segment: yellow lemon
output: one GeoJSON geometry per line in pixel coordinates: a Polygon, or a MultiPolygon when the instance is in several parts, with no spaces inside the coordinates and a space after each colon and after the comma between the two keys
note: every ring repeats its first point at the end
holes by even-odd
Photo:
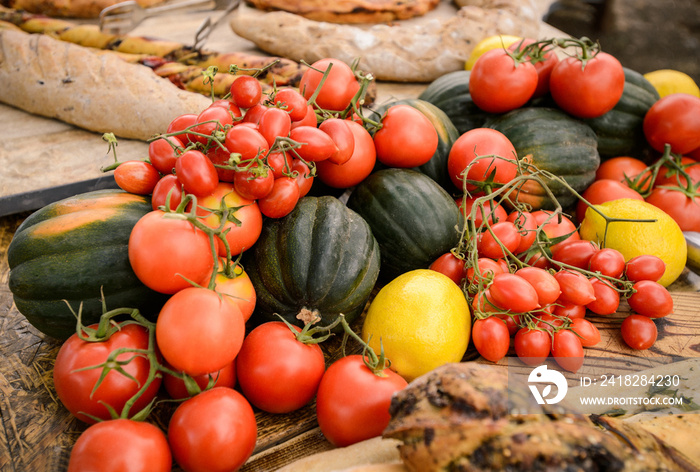
{"type": "Polygon", "coordinates": [[[517,41],[523,39],[519,37],[511,35],[495,35],[484,38],[476,44],[470,55],[465,63],[465,70],[471,70],[479,57],[489,50],[499,48],[506,48],[517,41]]]}
{"type": "Polygon", "coordinates": [[[658,92],[661,97],[674,93],[685,93],[700,97],[700,88],[690,76],[680,71],[669,69],[661,69],[644,74],[644,76],[654,87],[658,92]]]}
{"type": "Polygon", "coordinates": [[[595,206],[608,218],[643,220],[654,220],[654,222],[643,222],[613,221],[608,224],[607,235],[605,235],[606,220],[591,208],[587,209],[579,230],[581,238],[599,243],[601,247],[614,248],[621,252],[627,260],[638,255],[647,254],[655,255],[663,260],[666,265],[666,271],[658,283],[667,286],[675,281],[684,269],[687,259],[687,246],[682,231],[676,222],[664,211],[646,202],[632,199],[618,199],[595,206]]]}
{"type": "Polygon", "coordinates": [[[465,354],[470,337],[471,319],[468,303],[460,287],[448,277],[436,271],[425,269],[418,269],[403,274],[392,280],[379,291],[369,307],[362,327],[362,337],[378,355],[381,341],[386,357],[390,360],[392,369],[409,381],[446,363],[459,362],[465,354]]]}

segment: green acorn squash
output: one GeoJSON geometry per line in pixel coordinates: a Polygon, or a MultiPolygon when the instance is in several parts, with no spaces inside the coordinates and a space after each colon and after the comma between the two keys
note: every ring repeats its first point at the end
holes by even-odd
{"type": "Polygon", "coordinates": [[[483,126],[484,122],[492,115],[483,111],[473,103],[469,90],[470,71],[460,70],[445,74],[432,82],[425,88],[418,98],[433,104],[443,111],[452,122],[460,135],[472,129],[483,126]]]}
{"type": "Polygon", "coordinates": [[[306,309],[311,312],[317,311],[320,316],[322,325],[329,325],[341,312],[350,323],[362,313],[377,279],[380,266],[380,250],[368,224],[355,212],[349,209],[333,196],[305,197],[299,200],[294,210],[285,217],[266,221],[259,239],[251,250],[244,253],[243,263],[256,291],[256,307],[251,319],[253,323],[277,319],[274,315],[279,314],[291,323],[299,325],[303,322],[296,316],[306,309]]]}
{"type": "Polygon", "coordinates": [[[643,123],[644,117],[649,109],[659,98],[659,94],[652,84],[640,73],[624,67],[625,81],[623,93],[620,99],[613,109],[600,117],[584,120],[593,129],[597,137],[599,154],[603,160],[619,156],[630,156],[649,162],[652,151],[645,138],[643,130],[643,123]]]}
{"type": "Polygon", "coordinates": [[[128,257],[128,242],[131,229],[142,216],[152,210],[150,199],[118,190],[99,190],[75,196],[47,205],[27,217],[18,228],[8,248],[8,260],[10,271],[8,284],[17,308],[33,326],[46,335],[62,340],[76,332],[76,319],[66,302],[77,312],[82,302],[82,321],[84,325],[96,322],[102,313],[102,289],[107,309],[127,307],[140,309],[144,315],[153,319],[167,298],[147,288],[138,279],[131,268],[128,257]]]}
{"type": "MultiPolygon", "coordinates": [[[[561,178],[579,194],[593,182],[600,160],[595,132],[583,121],[575,118],[558,109],[538,107],[523,107],[489,120],[484,126],[498,130],[508,137],[515,148],[519,159],[526,158],[539,169],[547,171],[561,178]]],[[[553,210],[556,206],[556,202],[552,200],[541,185],[533,180],[529,180],[522,188],[517,201],[529,204],[535,209],[553,210]]],[[[578,201],[576,196],[563,184],[556,180],[548,179],[544,183],[548,186],[555,198],[564,209],[569,209],[578,201]]]]}
{"type": "MultiPolygon", "coordinates": [[[[458,138],[460,134],[448,116],[438,107],[424,100],[413,98],[394,100],[383,105],[375,111],[373,118],[379,120],[382,114],[391,106],[402,104],[412,106],[426,116],[436,129],[438,136],[438,146],[432,158],[426,163],[413,169],[426,175],[434,180],[445,189],[451,189],[453,185],[449,177],[447,166],[447,160],[454,141],[458,138]]],[[[384,166],[378,166],[379,169],[384,166]]]]}
{"type": "Polygon", "coordinates": [[[455,202],[447,192],[428,176],[410,169],[389,168],[375,172],[354,188],[348,200],[348,207],[360,214],[368,223],[380,246],[382,259],[382,278],[390,279],[414,269],[427,268],[438,257],[456,246],[459,241],[463,218],[455,202]]]}

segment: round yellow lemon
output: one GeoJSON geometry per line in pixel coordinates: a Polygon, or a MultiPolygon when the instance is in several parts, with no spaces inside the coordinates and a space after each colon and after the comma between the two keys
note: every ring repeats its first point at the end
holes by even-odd
{"type": "Polygon", "coordinates": [[[608,218],[643,220],[656,220],[652,222],[643,222],[613,221],[608,224],[607,235],[605,233],[606,221],[602,216],[589,207],[579,229],[581,238],[599,243],[601,247],[614,248],[621,252],[627,260],[638,255],[647,254],[655,255],[663,260],[666,265],[665,273],[659,281],[661,285],[668,286],[676,280],[683,270],[687,261],[687,245],[680,227],[669,215],[662,210],[646,202],[632,199],[618,199],[595,206],[608,218]]]}
{"type": "Polygon", "coordinates": [[[465,70],[471,70],[479,57],[489,50],[497,48],[507,48],[514,43],[522,39],[521,37],[510,35],[495,35],[484,38],[476,44],[470,55],[465,63],[465,70]]]}
{"type": "Polygon", "coordinates": [[[418,269],[403,274],[392,280],[379,291],[369,307],[362,327],[362,337],[378,355],[381,341],[386,357],[390,360],[392,369],[409,381],[446,363],[459,362],[465,354],[470,337],[471,317],[468,302],[460,287],[444,274],[428,269],[418,269]]]}
{"type": "Polygon", "coordinates": [[[696,82],[688,75],[680,71],[669,69],[661,69],[644,74],[644,76],[654,87],[658,92],[661,97],[674,93],[685,93],[700,97],[700,88],[696,82]]]}

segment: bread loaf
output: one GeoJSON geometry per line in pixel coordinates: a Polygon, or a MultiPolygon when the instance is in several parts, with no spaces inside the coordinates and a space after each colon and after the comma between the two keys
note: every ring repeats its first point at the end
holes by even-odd
{"type": "Polygon", "coordinates": [[[120,137],[145,140],[166,130],[169,123],[180,114],[198,113],[211,104],[211,99],[200,94],[181,90],[168,80],[157,76],[148,67],[125,62],[115,56],[93,53],[90,49],[54,39],[45,35],[36,35],[4,29],[0,34],[0,101],[31,113],[60,120],[99,133],[111,132],[120,137]]]}

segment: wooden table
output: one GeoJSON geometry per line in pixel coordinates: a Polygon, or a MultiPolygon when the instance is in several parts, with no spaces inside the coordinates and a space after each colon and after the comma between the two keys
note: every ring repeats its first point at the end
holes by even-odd
{"type": "MultiPolygon", "coordinates": [[[[15,230],[29,212],[0,216],[0,423],[0,471],[64,471],[71,447],[85,425],[74,419],[56,399],[51,376],[52,366],[60,343],[42,335],[29,325],[13,304],[8,285],[9,271],[6,252],[15,230]]],[[[101,176],[100,167],[112,161],[99,134],[87,132],[59,122],[30,115],[0,104],[0,121],[14,125],[0,127],[0,198],[23,192],[31,193],[62,184],[79,182],[101,176]]],[[[661,322],[659,340],[651,351],[634,352],[622,343],[619,333],[619,322],[629,309],[624,305],[616,316],[591,318],[601,330],[603,341],[590,351],[591,355],[644,357],[664,354],[682,357],[700,357],[700,277],[687,269],[680,280],[672,287],[676,311],[661,322]]],[[[303,456],[331,448],[318,429],[312,404],[287,416],[257,413],[259,435],[256,449],[243,471],[270,471],[303,456]]],[[[195,29],[208,14],[202,13],[170,18],[166,21],[148,19],[134,33],[185,42],[191,41],[195,29]]],[[[227,51],[253,48],[251,44],[233,35],[224,23],[214,34],[207,46],[213,50],[227,51]]],[[[380,99],[416,97],[425,84],[377,84],[380,99]]],[[[121,158],[143,158],[146,151],[146,143],[120,139],[119,150],[121,158]]],[[[165,430],[170,413],[163,406],[152,418],[165,430]]],[[[330,358],[338,356],[337,345],[330,343],[326,349],[330,358]]],[[[471,347],[464,359],[478,358],[471,347]]]]}

